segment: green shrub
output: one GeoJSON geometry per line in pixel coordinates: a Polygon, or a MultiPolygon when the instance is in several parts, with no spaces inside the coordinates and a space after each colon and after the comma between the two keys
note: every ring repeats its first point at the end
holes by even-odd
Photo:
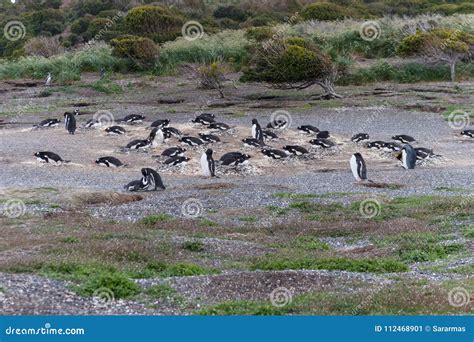
{"type": "Polygon", "coordinates": [[[336,4],[330,3],[321,2],[317,2],[309,5],[304,8],[302,12],[302,15],[305,20],[311,20],[330,21],[334,20],[343,19],[347,16],[350,16],[350,12],[345,8],[336,4]]]}
{"type": "Polygon", "coordinates": [[[138,35],[145,36],[159,43],[174,39],[181,34],[181,28],[184,21],[182,17],[168,9],[158,6],[147,5],[133,8],[127,14],[125,21],[127,32],[138,35]]]}
{"type": "Polygon", "coordinates": [[[100,92],[107,94],[119,93],[123,92],[121,86],[110,80],[106,79],[102,79],[94,82],[91,86],[91,88],[99,92],[100,92]]]}
{"type": "Polygon", "coordinates": [[[169,266],[159,274],[163,277],[172,277],[176,276],[177,277],[190,276],[207,274],[210,272],[209,271],[199,266],[194,264],[178,263],[179,264],[174,264],[169,266]]]}
{"type": "Polygon", "coordinates": [[[141,219],[140,223],[151,226],[153,226],[159,222],[169,221],[172,217],[171,215],[165,214],[152,214],[154,215],[149,215],[141,219]]]}
{"type": "Polygon", "coordinates": [[[139,293],[141,288],[133,281],[124,275],[120,273],[111,273],[109,274],[101,274],[97,275],[93,274],[85,283],[78,286],[77,288],[77,292],[82,295],[87,296],[92,296],[97,294],[97,292],[105,289],[113,294],[113,298],[117,299],[124,298],[129,298],[139,293]]]}
{"type": "Polygon", "coordinates": [[[231,5],[227,6],[219,7],[214,11],[213,16],[220,19],[222,18],[226,18],[231,19],[238,22],[242,22],[246,20],[248,16],[248,14],[243,10],[238,7],[231,5]]]}
{"type": "Polygon", "coordinates": [[[147,67],[153,65],[157,61],[159,54],[158,46],[149,38],[133,36],[124,36],[112,40],[111,44],[113,48],[113,55],[114,55],[120,58],[125,58],[131,61],[139,68],[147,67]]]}
{"type": "Polygon", "coordinates": [[[205,250],[204,244],[202,242],[198,241],[187,241],[182,244],[182,248],[189,251],[196,252],[201,252],[205,250]]]}
{"type": "Polygon", "coordinates": [[[272,28],[267,26],[262,26],[264,27],[253,27],[248,29],[245,34],[246,38],[250,40],[254,40],[258,42],[260,42],[266,40],[271,39],[274,34],[274,32],[272,28]]]}

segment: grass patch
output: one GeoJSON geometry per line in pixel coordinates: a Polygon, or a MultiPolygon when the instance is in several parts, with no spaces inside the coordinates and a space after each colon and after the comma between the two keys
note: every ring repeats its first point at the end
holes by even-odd
{"type": "Polygon", "coordinates": [[[238,218],[239,220],[240,221],[248,223],[254,223],[258,221],[257,217],[253,216],[243,216],[238,218]]]}
{"type": "Polygon", "coordinates": [[[184,300],[177,292],[174,288],[166,284],[160,284],[154,285],[146,289],[143,293],[153,300],[165,301],[170,302],[183,302],[184,300]]]}
{"type": "Polygon", "coordinates": [[[113,298],[117,299],[124,298],[130,298],[140,293],[140,289],[139,285],[122,273],[106,273],[104,274],[96,274],[89,278],[82,284],[76,287],[76,292],[81,295],[86,296],[93,296],[105,291],[113,293],[113,298]]]}
{"type": "Polygon", "coordinates": [[[162,277],[164,278],[178,276],[176,277],[190,276],[212,274],[217,272],[214,270],[204,268],[198,265],[188,263],[184,263],[168,264],[164,262],[158,261],[152,261],[147,263],[137,271],[132,271],[128,272],[132,278],[143,278],[162,277]]]}
{"type": "Polygon", "coordinates": [[[267,206],[268,211],[269,210],[272,215],[277,216],[283,216],[287,214],[290,210],[289,208],[286,208],[273,205],[269,205],[271,206],[267,206]]]}
{"type": "Polygon", "coordinates": [[[104,79],[96,81],[89,86],[96,91],[107,94],[117,94],[122,93],[122,89],[119,85],[114,82],[110,80],[104,79]]]}
{"type": "Polygon", "coordinates": [[[145,225],[152,226],[160,222],[164,222],[168,221],[172,219],[172,216],[168,214],[152,214],[154,215],[150,215],[143,217],[139,222],[145,225]]]}
{"type": "Polygon", "coordinates": [[[293,246],[300,249],[312,251],[325,251],[330,249],[330,246],[326,243],[316,238],[308,236],[302,236],[293,240],[291,244],[293,246]]]}
{"type": "Polygon", "coordinates": [[[302,200],[316,197],[316,195],[314,194],[293,193],[289,192],[278,192],[273,194],[273,197],[281,198],[285,198],[297,200],[302,200]]]}
{"type": "Polygon", "coordinates": [[[408,271],[408,266],[404,263],[394,259],[387,259],[383,258],[373,259],[352,259],[340,257],[324,258],[314,258],[292,259],[273,257],[268,257],[257,261],[249,268],[252,270],[286,270],[290,269],[295,270],[303,269],[312,270],[322,269],[331,270],[342,270],[356,272],[387,273],[388,272],[403,272],[408,271]]]}
{"type": "Polygon", "coordinates": [[[434,190],[438,191],[455,192],[468,192],[469,190],[463,188],[453,187],[449,187],[442,186],[438,187],[435,187],[434,190]]]}
{"type": "Polygon", "coordinates": [[[200,218],[199,221],[199,226],[202,227],[214,227],[218,225],[217,223],[213,221],[206,218],[200,218]]]}
{"type": "Polygon", "coordinates": [[[189,251],[194,252],[201,252],[205,250],[204,244],[202,242],[198,241],[187,241],[182,244],[182,248],[189,251]]]}

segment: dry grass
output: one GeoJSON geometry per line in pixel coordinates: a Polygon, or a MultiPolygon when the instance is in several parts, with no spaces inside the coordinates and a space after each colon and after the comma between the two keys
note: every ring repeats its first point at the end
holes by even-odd
{"type": "Polygon", "coordinates": [[[143,196],[138,194],[130,194],[114,192],[93,192],[91,193],[84,193],[78,194],[73,196],[73,203],[81,205],[95,205],[100,204],[117,205],[129,203],[143,200],[143,196]]]}

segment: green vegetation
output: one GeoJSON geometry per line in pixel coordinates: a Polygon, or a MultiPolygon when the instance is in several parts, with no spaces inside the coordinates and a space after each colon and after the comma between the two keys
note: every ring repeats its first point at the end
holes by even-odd
{"type": "Polygon", "coordinates": [[[144,217],[140,220],[140,223],[145,224],[143,225],[153,226],[160,222],[164,222],[168,221],[172,219],[172,216],[168,214],[164,214],[162,213],[160,214],[155,214],[144,217]]]}
{"type": "Polygon", "coordinates": [[[394,259],[386,259],[382,258],[374,259],[352,259],[339,257],[329,258],[316,258],[290,259],[280,258],[276,256],[270,256],[257,261],[251,266],[251,270],[280,270],[293,269],[291,270],[305,269],[309,270],[313,269],[342,270],[356,272],[371,272],[375,273],[398,272],[403,272],[408,271],[407,265],[394,259]]]}
{"type": "Polygon", "coordinates": [[[189,251],[194,252],[201,252],[205,250],[204,244],[202,242],[198,241],[187,241],[182,244],[182,248],[189,251]]]}

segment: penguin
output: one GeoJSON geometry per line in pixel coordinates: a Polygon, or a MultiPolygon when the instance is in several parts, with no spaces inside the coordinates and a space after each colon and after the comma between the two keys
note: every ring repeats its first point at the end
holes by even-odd
{"type": "Polygon", "coordinates": [[[45,81],[45,86],[50,86],[52,81],[52,77],[50,72],[48,72],[47,75],[47,77],[45,81]]]}
{"type": "Polygon", "coordinates": [[[126,148],[132,150],[142,150],[150,148],[152,146],[151,142],[147,139],[144,140],[140,139],[135,139],[137,140],[133,140],[126,145],[126,148]]]}
{"type": "Polygon", "coordinates": [[[294,155],[297,156],[301,156],[301,155],[309,153],[309,151],[305,148],[301,146],[295,145],[287,145],[282,148],[289,153],[294,155]]]}
{"type": "Polygon", "coordinates": [[[355,143],[361,142],[362,141],[369,140],[369,134],[365,133],[359,133],[352,136],[351,141],[355,143]]]}
{"type": "Polygon", "coordinates": [[[416,152],[412,146],[408,144],[405,144],[400,152],[397,156],[397,160],[398,159],[402,162],[402,166],[406,169],[414,169],[416,165],[416,163],[417,157],[416,152]]]}
{"type": "Polygon", "coordinates": [[[463,136],[464,136],[472,138],[474,138],[474,130],[470,129],[471,130],[467,129],[469,130],[464,130],[459,133],[463,136]]]}
{"type": "Polygon", "coordinates": [[[188,137],[183,137],[179,140],[182,144],[186,144],[190,146],[197,146],[202,145],[205,143],[202,139],[194,137],[186,136],[188,137]]]}
{"type": "Polygon", "coordinates": [[[204,141],[210,143],[214,143],[219,142],[221,141],[219,137],[215,135],[209,134],[205,134],[199,133],[199,137],[204,141]]]}
{"type": "Polygon", "coordinates": [[[167,139],[171,138],[173,136],[179,138],[182,136],[182,132],[176,128],[172,127],[163,127],[162,129],[163,133],[167,139]]]}
{"type": "Polygon", "coordinates": [[[270,140],[274,139],[278,139],[279,138],[275,133],[268,130],[264,130],[262,131],[264,139],[270,140]]]}
{"type": "Polygon", "coordinates": [[[271,129],[281,129],[286,127],[287,123],[285,120],[281,119],[276,119],[271,122],[267,124],[266,128],[271,129]]]}
{"type": "Polygon", "coordinates": [[[147,139],[148,142],[150,143],[151,147],[155,147],[163,143],[165,139],[162,129],[155,127],[150,133],[148,138],[147,139]]]}
{"type": "Polygon", "coordinates": [[[314,139],[309,141],[310,144],[318,146],[325,148],[330,148],[335,146],[336,144],[333,142],[327,139],[323,139],[317,138],[319,139],[314,139]]]}
{"type": "Polygon", "coordinates": [[[305,133],[310,134],[318,133],[320,131],[317,127],[310,125],[303,125],[298,127],[297,128],[297,129],[305,133]]]}
{"type": "Polygon", "coordinates": [[[240,164],[244,164],[248,162],[248,160],[252,157],[247,154],[243,154],[240,152],[231,152],[224,154],[219,160],[220,164],[226,166],[236,166],[240,164]]]}
{"type": "Polygon", "coordinates": [[[257,120],[258,119],[252,119],[252,125],[251,132],[252,138],[256,139],[257,140],[263,140],[264,138],[262,129],[260,125],[257,120]]]}
{"type": "Polygon", "coordinates": [[[105,68],[103,67],[101,67],[100,70],[100,75],[99,73],[100,79],[104,79],[106,74],[105,68]]]}
{"type": "Polygon", "coordinates": [[[86,123],[84,127],[87,128],[96,128],[101,126],[101,122],[97,120],[92,118],[93,119],[89,119],[86,123]]]}
{"type": "Polygon", "coordinates": [[[215,122],[208,124],[208,128],[213,129],[215,129],[223,131],[230,129],[230,126],[224,123],[215,122]]]}
{"type": "Polygon", "coordinates": [[[181,147],[172,147],[165,150],[161,153],[161,156],[170,157],[175,157],[179,156],[180,157],[184,156],[184,152],[187,150],[181,147]]]}
{"type": "Polygon", "coordinates": [[[356,181],[366,181],[367,179],[367,172],[366,165],[365,161],[360,153],[357,153],[353,154],[350,160],[350,165],[352,173],[356,181]]]}
{"type": "Polygon", "coordinates": [[[74,109],[74,114],[75,116],[79,116],[80,114],[80,110],[78,109],[74,109]]]}
{"type": "Polygon", "coordinates": [[[194,118],[191,122],[203,125],[209,125],[214,122],[215,122],[215,115],[210,113],[203,113],[194,118]]]}
{"type": "Polygon", "coordinates": [[[395,135],[397,136],[393,136],[392,139],[395,140],[399,141],[405,144],[407,144],[412,143],[416,141],[415,138],[412,137],[407,135],[395,135]]]}
{"type": "Polygon", "coordinates": [[[97,160],[94,162],[100,166],[115,168],[123,166],[125,166],[120,160],[116,158],[111,156],[106,156],[108,157],[102,157],[97,159],[97,160]]]}
{"type": "Polygon", "coordinates": [[[143,168],[142,167],[141,172],[143,176],[142,181],[143,184],[146,184],[146,189],[149,191],[155,191],[159,188],[165,190],[166,188],[164,185],[160,175],[154,170],[150,168],[143,168]]]}
{"type": "Polygon", "coordinates": [[[74,135],[74,134],[76,130],[76,120],[73,114],[69,112],[65,112],[67,113],[64,113],[65,121],[65,127],[69,134],[74,135]]]}
{"type": "Polygon", "coordinates": [[[384,144],[383,149],[384,151],[391,152],[396,152],[401,150],[403,146],[397,143],[388,142],[384,144]]]}
{"type": "Polygon", "coordinates": [[[170,120],[168,119],[161,120],[161,119],[153,122],[153,123],[149,126],[153,128],[156,127],[161,128],[168,127],[170,123],[170,120]]]}
{"type": "Polygon", "coordinates": [[[367,148],[372,149],[382,149],[385,145],[386,143],[382,141],[372,141],[374,142],[369,142],[366,146],[367,148]]]}
{"type": "Polygon", "coordinates": [[[420,148],[415,148],[417,159],[420,160],[435,157],[442,157],[439,155],[437,155],[433,153],[433,150],[427,148],[419,147],[420,148]]]}
{"type": "Polygon", "coordinates": [[[56,119],[44,119],[46,120],[42,120],[39,124],[34,126],[35,127],[42,128],[46,128],[57,127],[61,121],[62,120],[56,119]]]}
{"type": "Polygon", "coordinates": [[[242,139],[242,143],[243,141],[244,145],[254,147],[261,147],[265,146],[265,143],[263,141],[252,138],[244,138],[246,139],[242,139]]]}
{"type": "Polygon", "coordinates": [[[126,134],[126,130],[123,127],[119,126],[112,126],[105,129],[105,130],[108,134],[113,135],[122,135],[126,134]]]}
{"type": "Polygon", "coordinates": [[[64,160],[57,154],[52,152],[46,151],[42,151],[44,152],[37,152],[33,155],[37,158],[38,161],[45,163],[53,163],[57,164],[66,163],[70,163],[70,161],[68,160],[64,160]]]}
{"type": "Polygon", "coordinates": [[[135,124],[142,123],[145,118],[146,117],[141,115],[135,114],[131,114],[133,115],[128,115],[118,121],[131,124],[135,124]]]}
{"type": "Polygon", "coordinates": [[[207,149],[202,155],[200,160],[202,173],[206,177],[216,177],[215,172],[215,162],[212,155],[213,155],[213,150],[211,149],[207,149]]]}
{"type": "Polygon", "coordinates": [[[165,165],[176,166],[185,166],[190,160],[190,158],[187,158],[183,156],[175,156],[167,159],[164,162],[165,165]]]}
{"type": "Polygon", "coordinates": [[[261,151],[264,155],[273,159],[282,159],[288,157],[287,153],[286,153],[283,151],[275,149],[262,149],[261,151]]]}
{"type": "Polygon", "coordinates": [[[327,139],[331,136],[330,135],[328,131],[321,131],[316,133],[316,138],[319,139],[327,139]]]}
{"type": "Polygon", "coordinates": [[[143,184],[143,180],[137,180],[133,181],[124,186],[125,189],[132,192],[145,191],[147,187],[147,184],[143,184]]]}

